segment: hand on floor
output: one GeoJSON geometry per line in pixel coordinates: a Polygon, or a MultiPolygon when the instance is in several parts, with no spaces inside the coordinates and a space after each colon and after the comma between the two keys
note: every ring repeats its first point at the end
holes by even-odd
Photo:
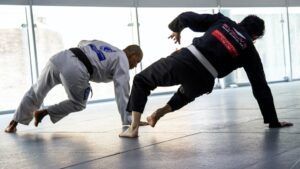
{"type": "Polygon", "coordinates": [[[293,126],[293,123],[287,122],[280,122],[278,123],[273,124],[271,123],[269,124],[269,128],[280,128],[293,126]]]}

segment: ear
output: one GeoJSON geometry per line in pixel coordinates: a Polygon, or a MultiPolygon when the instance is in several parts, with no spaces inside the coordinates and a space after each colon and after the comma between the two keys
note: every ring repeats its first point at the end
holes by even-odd
{"type": "Polygon", "coordinates": [[[134,53],[130,55],[130,58],[134,59],[138,59],[138,55],[135,53],[134,53]]]}
{"type": "Polygon", "coordinates": [[[126,55],[129,60],[132,59],[132,54],[126,54],[126,55]]]}
{"type": "Polygon", "coordinates": [[[134,57],[135,54],[133,53],[129,54],[128,55],[129,59],[130,58],[134,57]]]}

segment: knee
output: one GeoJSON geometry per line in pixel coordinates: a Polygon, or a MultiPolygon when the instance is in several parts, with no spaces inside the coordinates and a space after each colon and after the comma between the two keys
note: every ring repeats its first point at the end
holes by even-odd
{"type": "Polygon", "coordinates": [[[139,73],[140,74],[135,75],[133,81],[134,84],[139,84],[144,83],[145,79],[144,76],[139,73]]]}
{"type": "Polygon", "coordinates": [[[140,88],[140,86],[144,86],[145,82],[144,77],[142,75],[138,74],[136,75],[135,76],[133,80],[133,87],[136,88],[140,88]]]}
{"type": "Polygon", "coordinates": [[[74,103],[73,102],[75,111],[80,111],[85,109],[86,107],[86,105],[84,104],[78,103],[74,103]]]}
{"type": "Polygon", "coordinates": [[[179,89],[179,93],[178,91],[180,97],[181,97],[188,103],[192,102],[193,101],[194,101],[196,96],[193,95],[195,94],[187,91],[182,87],[180,87],[179,89]]]}
{"type": "Polygon", "coordinates": [[[133,83],[133,88],[145,89],[150,90],[152,90],[156,87],[155,86],[152,80],[148,78],[146,77],[148,76],[146,76],[141,73],[137,74],[134,78],[133,83]]]}

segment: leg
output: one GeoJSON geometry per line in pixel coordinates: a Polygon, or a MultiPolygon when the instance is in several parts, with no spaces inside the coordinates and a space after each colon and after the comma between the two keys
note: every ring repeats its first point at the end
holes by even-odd
{"type": "Polygon", "coordinates": [[[9,124],[5,130],[5,132],[10,133],[15,133],[17,130],[16,125],[17,127],[18,122],[17,122],[13,120],[9,123],[9,124]]]}
{"type": "Polygon", "coordinates": [[[119,133],[119,137],[134,138],[138,137],[138,131],[141,115],[141,113],[133,111],[132,113],[133,119],[133,120],[130,127],[125,131],[120,134],[119,133]]]}
{"type": "MultiPolygon", "coordinates": [[[[132,115],[127,115],[126,120],[127,118],[127,122],[122,124],[124,125],[122,126],[130,125],[132,121],[132,115]]],[[[149,123],[145,121],[140,121],[139,126],[145,126],[149,125],[149,123]]]]}
{"type": "Polygon", "coordinates": [[[38,110],[40,111],[35,111],[34,114],[35,121],[34,124],[37,128],[38,125],[47,114],[48,116],[48,111],[46,110],[38,110]]]}
{"type": "Polygon", "coordinates": [[[33,112],[37,110],[41,105],[42,104],[44,99],[47,94],[55,85],[60,83],[60,81],[58,77],[59,75],[58,71],[57,71],[55,66],[50,62],[48,62],[46,66],[43,70],[37,82],[30,89],[24,96],[19,106],[14,114],[13,120],[11,121],[10,125],[6,128],[5,132],[15,132],[17,124],[20,123],[25,125],[29,124],[33,117],[33,112]]]}
{"type": "Polygon", "coordinates": [[[147,121],[151,127],[155,127],[156,124],[159,119],[166,114],[172,111],[172,109],[168,104],[163,107],[158,109],[153,113],[149,116],[147,117],[147,121]]]}
{"type": "MultiPolygon", "coordinates": [[[[182,50],[181,52],[174,53],[169,57],[165,59],[156,62],[147,68],[135,77],[131,94],[128,105],[128,111],[139,112],[143,112],[148,96],[150,92],[147,88],[142,85],[144,81],[147,84],[152,84],[153,89],[158,86],[170,86],[178,84],[182,84],[182,88],[178,90],[168,103],[166,107],[159,109],[158,113],[151,116],[148,119],[149,124],[154,127],[159,118],[165,114],[169,112],[174,111],[182,107],[188,103],[192,101],[197,97],[202,94],[211,91],[210,88],[212,89],[214,80],[197,60],[195,57],[189,57],[190,53],[186,50],[182,50]]],[[[132,122],[131,128],[128,129],[129,134],[126,134],[127,131],[121,133],[120,137],[130,137],[136,127],[132,122]]],[[[139,120],[139,116],[135,118],[139,120]]],[[[138,131],[134,132],[138,134],[138,131]]]]}
{"type": "Polygon", "coordinates": [[[174,64],[172,59],[160,59],[135,76],[133,82],[132,88],[127,107],[127,111],[130,112],[134,111],[138,112],[143,113],[147,100],[147,98],[150,94],[150,91],[155,89],[156,87],[161,86],[171,86],[179,84],[179,82],[176,77],[176,72],[174,72],[174,64]]]}
{"type": "Polygon", "coordinates": [[[150,126],[154,127],[159,119],[166,114],[179,109],[191,102],[197,97],[203,94],[208,92],[212,89],[213,85],[213,79],[209,85],[207,85],[200,82],[202,81],[193,80],[195,81],[189,81],[189,79],[186,79],[182,86],[180,86],[178,90],[173,96],[170,100],[165,106],[161,108],[156,110],[152,115],[147,117],[147,120],[150,126]]]}
{"type": "Polygon", "coordinates": [[[150,91],[154,89],[158,86],[170,86],[178,84],[176,79],[169,73],[172,72],[172,64],[168,63],[165,59],[161,59],[150,66],[140,73],[135,76],[127,108],[127,111],[132,112],[132,116],[133,120],[128,130],[124,132],[119,135],[121,137],[126,137],[133,138],[138,136],[138,126],[140,122],[141,114],[144,110],[145,105],[147,101],[147,98],[150,93],[150,91]]]}
{"type": "Polygon", "coordinates": [[[91,88],[89,82],[89,77],[88,73],[86,73],[76,72],[76,70],[72,70],[74,71],[67,75],[61,75],[60,78],[66,92],[68,96],[68,100],[65,100],[57,104],[49,106],[47,109],[47,111],[49,115],[52,122],[55,123],[57,122],[69,114],[69,113],[81,111],[81,110],[85,109],[87,102],[88,97],[91,90],[91,88]]]}
{"type": "MultiPolygon", "coordinates": [[[[174,94],[167,104],[163,107],[156,110],[152,115],[147,117],[147,120],[150,126],[155,127],[156,124],[158,120],[166,114],[179,109],[181,108],[190,102],[193,101],[196,96],[189,94],[191,95],[187,95],[183,86],[180,86],[176,93],[174,94]]],[[[196,90],[194,92],[196,95],[196,90]]],[[[188,87],[186,86],[185,86],[186,88],[188,87]]]]}

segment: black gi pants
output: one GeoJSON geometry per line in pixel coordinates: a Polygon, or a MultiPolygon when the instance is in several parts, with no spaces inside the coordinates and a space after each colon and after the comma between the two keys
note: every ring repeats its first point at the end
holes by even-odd
{"type": "Polygon", "coordinates": [[[129,100],[127,107],[127,111],[131,112],[135,111],[143,113],[147,100],[147,96],[149,95],[151,90],[153,90],[157,87],[163,87],[177,85],[181,85],[178,90],[169,101],[167,105],[171,105],[172,111],[179,109],[195,99],[197,97],[205,93],[208,93],[212,91],[214,84],[214,78],[189,50],[184,48],[179,51],[173,53],[166,58],[162,58],[151,65],[135,76],[129,100]]]}

